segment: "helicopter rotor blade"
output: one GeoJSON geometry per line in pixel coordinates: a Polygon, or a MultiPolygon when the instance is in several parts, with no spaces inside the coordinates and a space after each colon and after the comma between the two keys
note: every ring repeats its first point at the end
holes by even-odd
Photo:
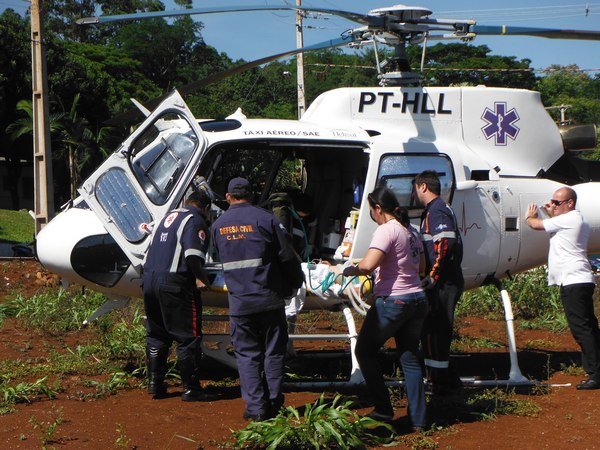
{"type": "MultiPolygon", "coordinates": [[[[188,95],[202,88],[231,76],[270,62],[300,53],[320,50],[337,47],[363,41],[365,38],[366,27],[362,27],[345,33],[341,38],[334,39],[272,55],[248,62],[214,74],[199,80],[177,88],[181,95],[188,95]]],[[[113,126],[133,122],[139,117],[140,113],[139,109],[133,109],[128,111],[121,113],[105,122],[106,125],[113,126]]],[[[150,100],[143,105],[147,109],[152,110],[160,104],[168,95],[166,95],[150,100]]]]}
{"type": "Polygon", "coordinates": [[[336,15],[361,24],[367,24],[368,20],[366,16],[362,14],[339,10],[309,7],[277,6],[232,6],[229,7],[194,8],[166,11],[156,11],[106,16],[95,16],[78,19],[76,23],[80,25],[136,20],[140,19],[166,17],[171,17],[191,15],[209,14],[232,12],[269,11],[289,10],[290,11],[305,11],[336,15]]]}
{"type": "Polygon", "coordinates": [[[600,40],[600,31],[588,30],[578,30],[556,29],[529,27],[516,27],[503,25],[495,26],[473,25],[468,29],[477,35],[482,36],[486,35],[491,36],[499,35],[516,36],[528,36],[541,37],[553,39],[591,40],[600,40]]]}
{"type": "Polygon", "coordinates": [[[225,78],[250,69],[273,61],[291,56],[300,53],[338,47],[352,43],[360,40],[360,33],[354,32],[339,38],[322,42],[308,46],[276,54],[258,59],[209,76],[203,79],[178,88],[178,91],[183,95],[191,93],[210,84],[220,81],[225,78]]]}

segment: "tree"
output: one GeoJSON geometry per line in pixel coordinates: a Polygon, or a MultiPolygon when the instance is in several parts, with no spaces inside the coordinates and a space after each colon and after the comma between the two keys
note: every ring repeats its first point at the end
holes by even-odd
{"type": "MultiPolygon", "coordinates": [[[[545,106],[553,106],[568,105],[572,106],[567,112],[568,118],[577,123],[600,123],[600,80],[597,75],[595,79],[580,70],[576,65],[564,66],[552,65],[548,74],[540,78],[536,84],[536,88],[541,94],[545,106]]],[[[553,111],[554,117],[558,120],[559,111],[553,111]]]]}
{"type": "Polygon", "coordinates": [[[0,156],[4,157],[7,165],[8,179],[7,185],[10,193],[12,207],[17,210],[20,206],[18,187],[22,169],[22,160],[29,160],[33,158],[32,146],[28,136],[15,135],[11,138],[6,129],[20,113],[17,107],[19,100],[26,98],[31,98],[31,50],[29,21],[9,9],[0,14],[0,156]]]}
{"type": "Polygon", "coordinates": [[[185,84],[196,79],[195,77],[190,79],[190,70],[185,68],[190,66],[196,46],[205,46],[200,34],[201,26],[187,18],[175,20],[172,24],[168,24],[164,19],[149,19],[131,24],[120,29],[112,40],[112,44],[140,63],[140,70],[154,83],[165,91],[169,91],[174,86],[185,84]]]}
{"type": "MultiPolygon", "coordinates": [[[[426,85],[442,86],[463,85],[485,85],[491,87],[503,87],[531,89],[535,86],[535,76],[530,67],[531,61],[528,59],[518,60],[514,57],[490,55],[491,50],[485,45],[477,46],[453,43],[454,44],[439,44],[426,48],[424,77],[426,85]]],[[[421,59],[421,47],[410,47],[408,53],[413,67],[419,67],[421,59]]]]}
{"type": "Polygon", "coordinates": [[[70,184],[70,198],[74,199],[77,195],[77,188],[81,182],[81,169],[90,158],[90,144],[93,140],[93,133],[89,126],[89,122],[78,114],[78,104],[80,96],[76,93],[69,111],[66,111],[62,118],[62,129],[60,135],[59,142],[63,145],[62,151],[56,152],[56,156],[60,157],[62,153],[66,153],[68,164],[70,184]]]}

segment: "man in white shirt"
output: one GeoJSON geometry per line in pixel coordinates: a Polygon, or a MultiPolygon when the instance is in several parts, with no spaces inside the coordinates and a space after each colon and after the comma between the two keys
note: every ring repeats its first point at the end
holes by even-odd
{"type": "Polygon", "coordinates": [[[569,326],[573,336],[581,348],[583,368],[588,373],[588,379],[583,381],[575,387],[579,390],[600,389],[600,332],[593,306],[593,295],[595,284],[587,254],[587,245],[590,231],[580,212],[576,210],[577,194],[571,187],[561,187],[555,191],[551,200],[544,208],[550,217],[545,219],[538,218],[538,207],[534,204],[530,204],[526,212],[526,223],[535,230],[543,230],[550,234],[550,245],[548,259],[548,285],[559,285],[561,299],[569,326]]]}

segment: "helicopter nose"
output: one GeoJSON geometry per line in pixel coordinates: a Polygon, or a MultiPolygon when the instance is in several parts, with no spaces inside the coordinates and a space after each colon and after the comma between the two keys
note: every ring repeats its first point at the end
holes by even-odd
{"type": "Polygon", "coordinates": [[[93,235],[105,234],[106,231],[99,220],[93,212],[87,209],[78,208],[74,207],[60,213],[39,231],[36,240],[36,251],[38,260],[48,270],[60,276],[65,280],[74,281],[74,270],[71,260],[72,252],[78,242],[87,237],[93,235]]]}
{"type": "Polygon", "coordinates": [[[588,244],[588,253],[600,253],[600,208],[598,208],[598,198],[600,198],[600,182],[591,182],[572,186],[577,194],[577,207],[590,227],[590,236],[588,244]]]}

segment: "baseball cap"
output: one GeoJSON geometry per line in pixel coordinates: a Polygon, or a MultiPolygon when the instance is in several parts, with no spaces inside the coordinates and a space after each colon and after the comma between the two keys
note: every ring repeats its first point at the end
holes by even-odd
{"type": "Polygon", "coordinates": [[[244,196],[252,193],[251,185],[250,185],[249,181],[244,178],[236,177],[229,182],[227,192],[231,194],[242,195],[244,196]]]}

